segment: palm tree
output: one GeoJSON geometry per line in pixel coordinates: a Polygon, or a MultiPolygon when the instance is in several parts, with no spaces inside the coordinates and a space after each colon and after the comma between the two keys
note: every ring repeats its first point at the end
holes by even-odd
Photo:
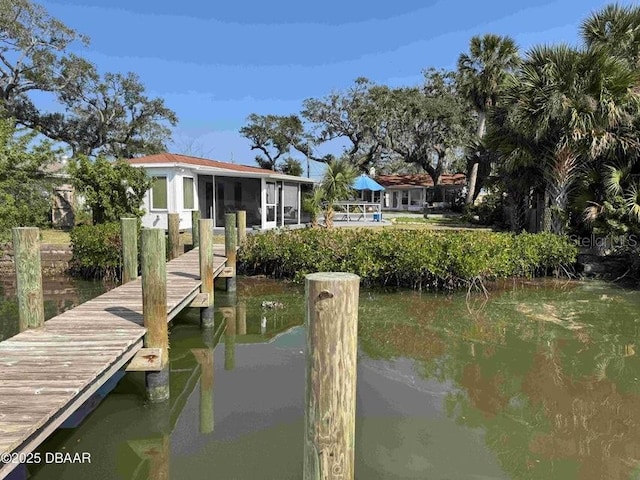
{"type": "Polygon", "coordinates": [[[603,50],[610,55],[614,55],[626,60],[633,66],[638,67],[640,60],[640,6],[625,6],[617,4],[610,4],[601,10],[594,13],[581,24],[581,34],[588,48],[593,49],[603,50]]]}
{"type": "MultiPolygon", "coordinates": [[[[537,168],[544,182],[545,196],[549,199],[552,229],[561,234],[566,226],[566,214],[575,181],[582,171],[620,152],[634,151],[638,145],[632,122],[638,117],[640,98],[634,90],[638,76],[625,62],[598,51],[583,51],[560,45],[549,47],[536,47],[529,52],[516,77],[505,91],[505,105],[510,105],[509,112],[500,122],[509,126],[512,131],[496,143],[505,160],[520,168],[537,168]]],[[[496,129],[504,135],[505,126],[496,129]]],[[[494,141],[497,136],[492,133],[494,141]]]]}
{"type": "Polygon", "coordinates": [[[318,217],[322,210],[322,204],[325,197],[325,193],[321,186],[316,186],[310,193],[306,195],[303,201],[303,209],[310,214],[311,220],[311,225],[314,229],[318,227],[318,217]]]}
{"type": "Polygon", "coordinates": [[[358,173],[347,157],[329,162],[322,181],[321,187],[324,193],[324,199],[326,203],[325,216],[325,223],[328,228],[332,227],[335,214],[333,203],[348,199],[353,193],[353,184],[358,173]]]}
{"type": "MultiPolygon", "coordinates": [[[[509,37],[490,34],[482,36],[475,36],[471,39],[469,53],[462,53],[458,60],[458,70],[461,76],[461,90],[472,104],[478,114],[477,138],[481,139],[485,134],[487,113],[495,106],[504,83],[505,79],[511,71],[515,69],[519,63],[518,49],[513,39],[509,37]]],[[[470,204],[474,202],[479,163],[474,160],[469,176],[466,204],[470,204]]]]}

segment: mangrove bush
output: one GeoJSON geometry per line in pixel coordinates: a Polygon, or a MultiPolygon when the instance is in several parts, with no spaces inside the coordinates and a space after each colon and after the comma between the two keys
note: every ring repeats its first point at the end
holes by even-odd
{"type": "Polygon", "coordinates": [[[246,274],[263,274],[278,278],[302,280],[306,274],[319,271],[343,271],[358,274],[365,286],[381,286],[388,285],[432,289],[469,287],[487,280],[517,276],[527,277],[563,273],[576,259],[577,249],[567,238],[548,233],[520,234],[489,232],[436,232],[424,230],[385,229],[381,230],[355,229],[327,230],[321,228],[286,231],[272,231],[249,237],[239,253],[239,271],[246,274]]]}

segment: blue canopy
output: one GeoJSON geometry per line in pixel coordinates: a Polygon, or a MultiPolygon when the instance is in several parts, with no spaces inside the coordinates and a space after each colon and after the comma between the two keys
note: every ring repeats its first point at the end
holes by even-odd
{"type": "Polygon", "coordinates": [[[386,189],[378,183],[367,175],[362,173],[354,182],[353,187],[356,190],[362,190],[381,191],[386,189]]]}

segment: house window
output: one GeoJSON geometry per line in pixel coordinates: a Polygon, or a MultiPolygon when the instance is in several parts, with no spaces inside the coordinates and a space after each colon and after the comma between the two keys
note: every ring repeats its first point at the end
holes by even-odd
{"type": "Polygon", "coordinates": [[[152,177],[151,202],[151,208],[154,209],[167,210],[167,176],[159,176],[157,177],[152,177]]]}
{"type": "Polygon", "coordinates": [[[186,210],[190,210],[194,209],[194,179],[189,177],[183,177],[183,208],[186,210]]]}
{"type": "Polygon", "coordinates": [[[410,192],[411,201],[410,204],[412,206],[421,206],[423,202],[422,199],[422,189],[412,189],[410,192]]]}
{"type": "Polygon", "coordinates": [[[403,192],[402,190],[402,205],[404,206],[408,205],[409,199],[409,192],[408,190],[404,190],[403,192]]]}

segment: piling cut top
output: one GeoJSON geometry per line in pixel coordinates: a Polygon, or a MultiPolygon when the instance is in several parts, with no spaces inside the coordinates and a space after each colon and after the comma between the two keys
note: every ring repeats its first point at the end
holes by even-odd
{"type": "Polygon", "coordinates": [[[305,276],[305,279],[309,281],[353,281],[360,280],[360,277],[356,274],[344,272],[317,272],[305,276]]]}

